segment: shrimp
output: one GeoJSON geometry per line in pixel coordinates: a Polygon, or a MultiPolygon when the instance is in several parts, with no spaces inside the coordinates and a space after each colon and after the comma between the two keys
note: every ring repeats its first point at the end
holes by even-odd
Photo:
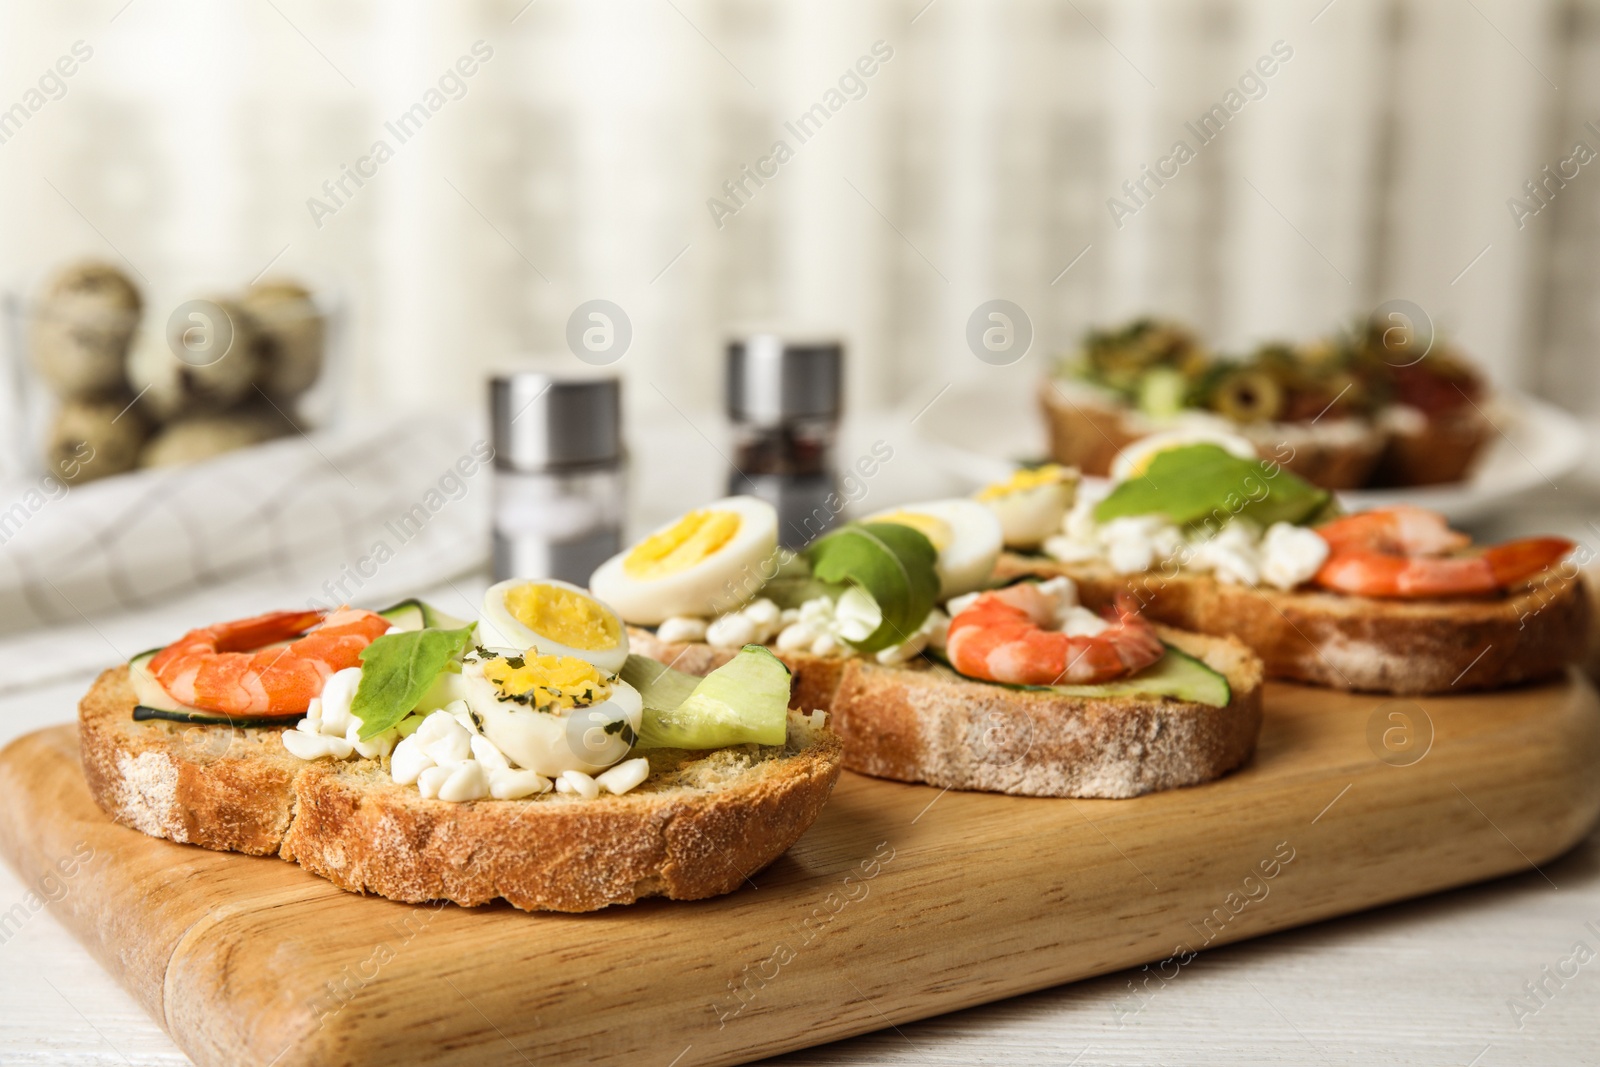
{"type": "Polygon", "coordinates": [[[277,612],[193,630],[155,654],[148,668],[163,689],[177,701],[201,709],[236,716],[296,716],[304,714],[312,698],[318,697],[327,678],[339,670],[360,666],[360,652],[390,627],[388,620],[372,612],[342,607],[336,611],[277,612]]]}
{"type": "Polygon", "coordinates": [[[1347,594],[1372,597],[1419,598],[1482,595],[1502,591],[1528,579],[1563,559],[1576,545],[1560,537],[1525,538],[1467,552],[1472,540],[1467,535],[1450,530],[1444,516],[1413,506],[1396,506],[1341,518],[1317,528],[1331,551],[1313,581],[1323,588],[1347,594]]]}
{"type": "Polygon", "coordinates": [[[1150,624],[1136,610],[1134,601],[1126,594],[1119,594],[1109,627],[1095,635],[1070,635],[1050,627],[1057,625],[1054,601],[1032,584],[1026,583],[983,594],[950,622],[947,650],[951,663],[962,675],[1016,685],[1095,684],[1130,675],[1160,660],[1166,651],[1150,624]]]}

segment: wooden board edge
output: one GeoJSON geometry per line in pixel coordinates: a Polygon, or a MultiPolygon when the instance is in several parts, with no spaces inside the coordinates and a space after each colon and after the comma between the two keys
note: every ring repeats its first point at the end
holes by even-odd
{"type": "MultiPolygon", "coordinates": [[[[1370,900],[1356,908],[1332,903],[1255,916],[1227,930],[1207,947],[1215,947],[1528,869],[1561,855],[1581,841],[1600,815],[1600,778],[1592,770],[1600,761],[1600,703],[1590,685],[1575,678],[1565,701],[1532,742],[1554,770],[1537,781],[1507,779],[1448,800],[1459,819],[1474,819],[1471,843],[1505,844],[1503,850],[1476,857],[1445,877],[1370,900]],[[1530,794],[1566,794],[1566,817],[1556,821],[1534,821],[1518,810],[1530,794]]],[[[990,985],[966,995],[899,1003],[869,980],[863,991],[876,1002],[848,1006],[826,1025],[771,1040],[753,1036],[734,1051],[709,1048],[692,1058],[693,1064],[730,1064],[883,1028],[886,1019],[895,1024],[1165,959],[1146,954],[1063,976],[1053,971],[1005,985],[990,985]]],[[[63,922],[199,1063],[237,1062],[220,1056],[220,1046],[186,1032],[145,1000],[123,958],[105,942],[110,931],[82,928],[71,911],[63,915],[63,922]]],[[[171,941],[157,986],[163,1006],[180,972],[191,966],[208,966],[207,956],[243,912],[224,908],[187,923],[171,941]]],[[[23,737],[0,753],[0,803],[12,808],[21,776],[13,773],[17,755],[32,761],[66,759],[76,766],[76,743],[70,727],[59,727],[23,737]]],[[[0,825],[0,851],[25,880],[47,875],[52,851],[74,834],[49,836],[25,826],[0,825]]],[[[1393,814],[1380,806],[1367,808],[1359,790],[1338,800],[1345,810],[1377,822],[1393,814]]],[[[185,846],[163,846],[204,865],[204,861],[282,863],[209,853],[185,846]]],[[[341,1046],[311,1044],[278,1063],[323,1062],[341,1046]]],[[[1489,736],[1477,741],[1473,758],[1490,763],[1501,740],[1489,736]]],[[[1332,799],[1340,786],[1341,767],[1319,777],[1332,799]]],[[[106,822],[97,825],[102,833],[134,833],[106,822]]],[[[258,1057],[263,1064],[284,1050],[275,1049],[258,1057]]],[[[1392,768],[1371,768],[1376,782],[1392,768]]],[[[1020,800],[1023,804],[1072,802],[1020,800]]],[[[1101,824],[1114,834],[1115,820],[1101,824]]]]}

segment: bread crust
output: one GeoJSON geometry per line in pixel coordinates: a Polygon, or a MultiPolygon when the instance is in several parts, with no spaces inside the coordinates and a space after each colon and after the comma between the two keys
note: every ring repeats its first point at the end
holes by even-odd
{"type": "Polygon", "coordinates": [[[1207,575],[1114,574],[1103,564],[1061,564],[1039,558],[1005,554],[997,565],[997,577],[1068,575],[1076,581],[1082,602],[1097,611],[1111,604],[1118,591],[1132,591],[1152,619],[1187,630],[1235,636],[1262,656],[1269,677],[1349,690],[1408,695],[1492,689],[1551,676],[1582,656],[1591,608],[1577,569],[1554,569],[1502,597],[1419,600],[1374,599],[1314,590],[1285,591],[1224,584],[1207,575]]]}
{"type": "Polygon", "coordinates": [[[294,814],[293,781],[303,764],[285,750],[273,731],[217,726],[197,726],[162,721],[134,722],[130,715],[137,702],[125,665],[104,671],[80,703],[78,727],[81,759],[89,788],[99,804],[116,822],[155,836],[214,849],[258,855],[276,855],[294,814]]]}
{"type": "MultiPolygon", "coordinates": [[[[890,667],[860,658],[780,653],[795,674],[795,697],[800,707],[830,710],[830,725],[844,740],[844,767],[858,773],[948,787],[1032,796],[1121,798],[1213,780],[1243,765],[1253,752],[1262,719],[1260,660],[1237,640],[1160,629],[1162,639],[1201,659],[1228,678],[1233,698],[1223,709],[1157,696],[1084,698],[1012,689],[967,679],[922,660],[890,667]]],[[[705,646],[661,643],[645,630],[630,634],[630,646],[696,674],[713,669],[734,653],[705,646]]]]}
{"type": "Polygon", "coordinates": [[[154,836],[216,849],[284,857],[348,890],[409,902],[445,900],[472,907],[501,897],[523,910],[588,911],[652,896],[695,900],[731,891],[790,847],[815,820],[839,776],[842,744],[835,734],[792,715],[785,746],[738,746],[709,753],[652,750],[650,779],[627,794],[589,801],[553,793],[528,800],[455,803],[429,799],[392,781],[378,761],[302,762],[283,749],[279,730],[132,721],[135,697],[124,666],[104,671],[80,704],[79,739],[86,779],[98,804],[115,821],[154,836]]]}

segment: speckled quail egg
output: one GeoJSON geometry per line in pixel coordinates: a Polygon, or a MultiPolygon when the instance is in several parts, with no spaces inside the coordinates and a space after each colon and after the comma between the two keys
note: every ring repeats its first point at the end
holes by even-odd
{"type": "Polygon", "coordinates": [[[326,321],[307,288],[290,280],[270,280],[250,286],[239,303],[257,326],[258,383],[265,392],[281,402],[298,397],[315,384],[323,365],[326,321]]]}
{"type": "Polygon", "coordinates": [[[225,453],[267,441],[294,432],[296,426],[264,403],[218,414],[198,414],[179,417],[160,428],[145,445],[139,461],[140,467],[168,467],[206,460],[225,453]]]}
{"type": "Polygon", "coordinates": [[[49,431],[45,448],[45,460],[49,471],[66,482],[76,484],[128,471],[135,467],[150,427],[132,397],[117,396],[108,399],[68,400],[58,410],[49,431]]]}
{"type": "Polygon", "coordinates": [[[255,323],[238,304],[222,297],[208,300],[190,301],[159,330],[142,331],[129,358],[128,373],[135,391],[149,390],[145,396],[162,419],[193,413],[221,411],[252,394],[258,363],[255,323]]]}
{"type": "Polygon", "coordinates": [[[130,339],[139,321],[141,297],[131,281],[117,268],[101,262],[81,262],[67,267],[52,278],[35,305],[29,351],[33,364],[44,381],[63,397],[85,397],[108,394],[126,387],[125,361],[130,339]]]}

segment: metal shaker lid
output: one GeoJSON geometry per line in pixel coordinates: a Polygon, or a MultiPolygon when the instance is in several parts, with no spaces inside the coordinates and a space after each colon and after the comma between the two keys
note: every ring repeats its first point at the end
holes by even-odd
{"type": "Polygon", "coordinates": [[[794,418],[835,418],[840,412],[843,370],[843,343],[836,339],[786,337],[774,332],[760,332],[742,335],[728,342],[725,379],[727,410],[731,419],[769,427],[794,418]]]}
{"type": "Polygon", "coordinates": [[[496,374],[490,381],[491,432],[497,468],[529,472],[561,470],[615,462],[623,457],[619,380],[613,376],[568,374],[538,370],[525,370],[496,374]]]}

